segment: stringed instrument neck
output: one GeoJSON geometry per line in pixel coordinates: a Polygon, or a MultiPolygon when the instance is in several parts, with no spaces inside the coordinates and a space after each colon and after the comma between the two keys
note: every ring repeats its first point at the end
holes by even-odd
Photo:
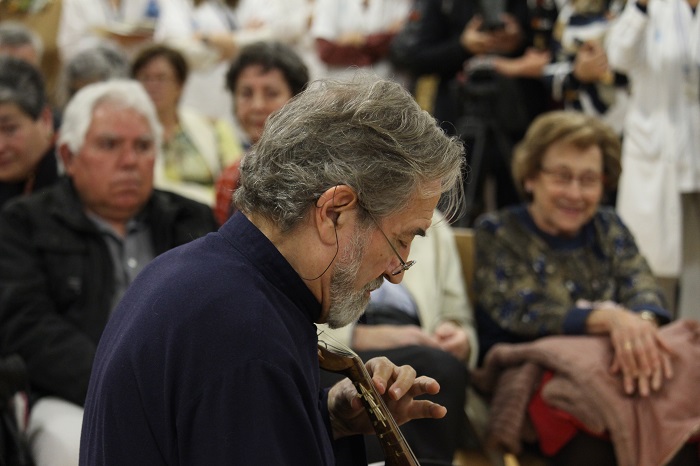
{"type": "Polygon", "coordinates": [[[377,391],[361,359],[349,349],[343,349],[335,345],[331,346],[327,342],[319,341],[318,347],[319,361],[321,368],[328,371],[342,374],[348,377],[355,386],[373,425],[380,444],[384,453],[386,466],[421,466],[410,448],[396,422],[382,398],[377,391]]]}

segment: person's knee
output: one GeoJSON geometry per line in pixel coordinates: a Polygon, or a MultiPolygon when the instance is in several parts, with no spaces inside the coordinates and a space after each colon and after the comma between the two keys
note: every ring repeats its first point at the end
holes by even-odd
{"type": "Polygon", "coordinates": [[[31,451],[37,466],[49,465],[56,466],[74,466],[78,464],[78,457],[83,414],[83,409],[79,406],[57,398],[47,397],[37,401],[30,413],[27,432],[31,451]]]}
{"type": "Polygon", "coordinates": [[[421,346],[414,349],[415,353],[411,364],[416,370],[419,375],[426,375],[435,379],[441,384],[441,390],[450,389],[464,391],[468,383],[468,372],[464,363],[446,351],[436,348],[421,346]]]}

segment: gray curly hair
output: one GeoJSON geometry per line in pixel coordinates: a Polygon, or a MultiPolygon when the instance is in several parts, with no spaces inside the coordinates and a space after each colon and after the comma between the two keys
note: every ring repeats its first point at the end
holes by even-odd
{"type": "Polygon", "coordinates": [[[362,74],[347,82],[323,80],[312,83],[309,88],[291,100],[279,111],[268,118],[261,140],[242,161],[240,186],[235,193],[236,207],[246,213],[257,213],[274,222],[283,232],[291,229],[301,221],[309,209],[328,188],[341,184],[354,188],[364,211],[360,218],[366,222],[365,214],[381,218],[403,211],[415,195],[428,197],[443,194],[442,206],[448,217],[454,217],[460,208],[463,193],[461,179],[464,161],[463,144],[456,138],[447,136],[439,127],[432,116],[420,108],[411,95],[397,83],[362,74]],[[428,191],[428,186],[440,181],[440,192],[428,191]]]}

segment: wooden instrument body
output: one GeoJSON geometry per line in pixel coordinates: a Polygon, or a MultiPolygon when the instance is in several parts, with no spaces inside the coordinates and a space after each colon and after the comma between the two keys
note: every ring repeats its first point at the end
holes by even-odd
{"type": "Polygon", "coordinates": [[[319,360],[321,368],[328,371],[342,374],[348,377],[354,384],[369,416],[384,453],[386,466],[420,466],[384,401],[377,391],[361,359],[354,353],[338,349],[334,347],[333,351],[321,341],[318,346],[319,360]]]}

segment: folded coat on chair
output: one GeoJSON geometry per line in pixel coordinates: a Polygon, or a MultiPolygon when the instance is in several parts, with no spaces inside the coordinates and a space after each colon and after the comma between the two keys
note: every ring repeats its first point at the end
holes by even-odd
{"type": "Polygon", "coordinates": [[[661,328],[660,335],[673,351],[673,378],[664,382],[662,389],[647,397],[625,395],[620,375],[611,374],[609,369],[614,354],[608,336],[550,336],[528,343],[495,345],[487,355],[483,367],[474,371],[472,381],[476,388],[491,396],[491,416],[487,442],[519,454],[521,440],[526,440],[527,410],[530,398],[537,389],[544,371],[552,371],[555,375],[543,388],[542,397],[547,404],[570,413],[594,433],[608,433],[614,445],[617,461],[620,466],[660,466],[667,463],[689,438],[700,431],[700,321],[680,320],[661,328]]]}

